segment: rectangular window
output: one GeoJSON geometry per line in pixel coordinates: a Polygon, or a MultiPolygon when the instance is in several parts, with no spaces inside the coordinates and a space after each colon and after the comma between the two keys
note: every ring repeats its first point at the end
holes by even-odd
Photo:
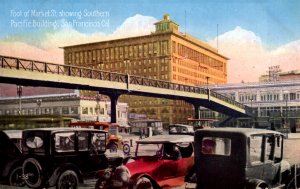
{"type": "Polygon", "coordinates": [[[258,164],[262,162],[262,147],[263,137],[261,136],[255,136],[255,135],[250,137],[250,160],[251,164],[258,164]]]}
{"type": "Polygon", "coordinates": [[[204,137],[202,140],[202,150],[201,150],[203,154],[214,155],[230,156],[231,152],[231,139],[226,138],[212,137],[204,137]]]}
{"type": "Polygon", "coordinates": [[[59,107],[55,107],[54,109],[53,107],[53,114],[60,114],[60,108],[59,107]]]}
{"type": "Polygon", "coordinates": [[[88,112],[88,107],[82,107],[82,114],[86,114],[87,116],[88,112]]]}
{"type": "Polygon", "coordinates": [[[104,133],[100,133],[94,132],[96,133],[92,133],[91,140],[91,142],[93,150],[100,151],[105,151],[106,149],[106,134],[104,133]]]}
{"type": "Polygon", "coordinates": [[[69,108],[67,107],[62,107],[62,114],[69,114],[69,108]]]}
{"type": "Polygon", "coordinates": [[[88,150],[88,133],[86,132],[79,132],[78,135],[78,150],[80,151],[84,151],[88,150]]]}
{"type": "Polygon", "coordinates": [[[55,141],[55,151],[58,152],[71,152],[75,151],[75,147],[74,143],[75,139],[75,132],[62,132],[60,133],[56,133],[54,137],[55,141]]]}

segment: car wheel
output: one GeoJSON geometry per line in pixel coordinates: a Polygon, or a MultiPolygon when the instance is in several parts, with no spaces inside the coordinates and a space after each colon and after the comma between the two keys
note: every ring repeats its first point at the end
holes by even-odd
{"type": "Polygon", "coordinates": [[[29,187],[33,188],[37,188],[41,186],[42,184],[42,169],[40,164],[36,159],[32,158],[27,158],[23,163],[22,170],[25,177],[25,182],[29,187]]]}
{"type": "Polygon", "coordinates": [[[110,150],[110,152],[117,152],[118,146],[115,144],[111,144],[109,148],[110,150]]]}
{"type": "Polygon", "coordinates": [[[19,187],[24,187],[26,184],[22,178],[22,167],[20,166],[21,167],[17,167],[12,170],[9,176],[9,185],[19,187]]]}
{"type": "Polygon", "coordinates": [[[134,187],[134,189],[153,189],[153,186],[151,181],[149,181],[151,180],[145,177],[141,177],[136,183],[134,187]]]}
{"type": "Polygon", "coordinates": [[[74,171],[70,170],[66,170],[68,171],[64,171],[59,177],[57,182],[56,189],[77,189],[78,187],[78,181],[79,183],[77,175],[74,171]]]}
{"type": "Polygon", "coordinates": [[[270,188],[266,185],[259,185],[261,186],[257,186],[256,189],[268,189],[270,188]]]}
{"type": "Polygon", "coordinates": [[[130,152],[130,148],[129,144],[124,144],[123,146],[123,150],[124,154],[129,154],[130,152]]]}
{"type": "Polygon", "coordinates": [[[96,183],[95,188],[96,189],[100,189],[109,188],[107,185],[107,184],[106,180],[105,180],[101,178],[99,178],[96,183]]]}

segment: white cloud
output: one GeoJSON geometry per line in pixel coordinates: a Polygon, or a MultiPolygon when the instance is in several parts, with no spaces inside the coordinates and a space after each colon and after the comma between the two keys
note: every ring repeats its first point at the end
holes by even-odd
{"type": "MultiPolygon", "coordinates": [[[[238,26],[236,28],[219,36],[218,40],[219,52],[229,58],[228,65],[228,83],[246,81],[244,82],[258,81],[258,77],[262,74],[267,73],[268,67],[274,65],[280,65],[283,71],[288,71],[294,69],[300,69],[300,41],[295,41],[277,48],[274,50],[268,50],[263,47],[262,40],[254,32],[246,30],[238,26]]],[[[57,63],[63,63],[63,50],[57,47],[67,46],[76,44],[87,43],[120,38],[150,34],[155,29],[153,24],[158,21],[155,18],[138,14],[128,18],[111,34],[107,34],[99,32],[90,34],[81,33],[73,28],[71,27],[65,27],[58,30],[46,33],[38,37],[39,41],[38,45],[32,43],[32,41],[37,42],[33,39],[25,41],[28,36],[24,37],[12,38],[9,40],[0,40],[0,54],[10,56],[15,56],[24,58],[57,63]]],[[[216,39],[209,42],[212,46],[216,46],[216,39]]]]}
{"type": "MultiPolygon", "coordinates": [[[[225,33],[219,36],[218,41],[219,52],[229,58],[228,65],[228,83],[234,83],[243,81],[247,82],[258,81],[259,75],[266,74],[269,66],[280,65],[283,71],[287,71],[293,69],[300,69],[299,61],[300,59],[300,41],[293,42],[280,47],[275,50],[266,50],[263,46],[260,38],[251,31],[246,30],[239,27],[237,27],[233,30],[225,33]]],[[[212,40],[214,41],[209,42],[212,46],[216,47],[216,39],[212,40]]]]}
{"type": "Polygon", "coordinates": [[[111,34],[105,34],[100,32],[89,34],[80,33],[80,32],[69,26],[61,28],[60,30],[52,31],[45,33],[38,43],[36,40],[34,34],[30,36],[33,39],[28,39],[28,35],[27,37],[20,36],[16,37],[12,36],[9,40],[0,40],[1,49],[0,50],[0,54],[10,56],[15,56],[24,58],[57,63],[63,63],[63,50],[58,47],[60,47],[72,45],[77,44],[88,43],[119,38],[122,38],[149,34],[155,29],[153,24],[157,21],[154,17],[144,16],[138,14],[128,18],[111,34]],[[35,44],[30,43],[34,41],[35,44]]]}

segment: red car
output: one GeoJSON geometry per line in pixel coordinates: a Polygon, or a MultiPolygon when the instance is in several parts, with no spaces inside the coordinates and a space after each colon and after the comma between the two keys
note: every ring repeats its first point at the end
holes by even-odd
{"type": "Polygon", "coordinates": [[[159,135],[137,141],[137,146],[135,155],[132,159],[125,158],[124,164],[117,167],[109,167],[108,169],[97,172],[99,177],[95,188],[99,189],[104,188],[169,188],[183,185],[185,177],[194,165],[194,160],[193,136],[185,135],[159,135]]]}

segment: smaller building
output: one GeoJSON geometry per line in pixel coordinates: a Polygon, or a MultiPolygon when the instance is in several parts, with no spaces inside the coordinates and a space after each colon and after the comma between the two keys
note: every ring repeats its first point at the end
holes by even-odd
{"type": "Polygon", "coordinates": [[[276,81],[293,80],[299,80],[300,78],[300,70],[295,70],[284,72],[282,72],[279,66],[273,66],[269,68],[268,74],[264,75],[261,75],[259,78],[259,82],[269,82],[276,81]]]}
{"type": "MultiPolygon", "coordinates": [[[[252,126],[269,128],[273,127],[282,128],[286,128],[291,129],[292,132],[300,131],[300,79],[296,80],[285,80],[269,82],[245,83],[228,84],[218,85],[209,85],[210,90],[217,92],[246,105],[252,108],[255,115],[255,117],[251,119],[246,119],[244,122],[241,118],[238,126],[252,126]]],[[[205,109],[200,109],[200,118],[214,118],[225,119],[224,115],[205,109]]]]}
{"type": "MultiPolygon", "coordinates": [[[[25,96],[20,98],[16,97],[12,97],[0,98],[0,117],[14,116],[18,116],[41,117],[49,117],[58,116],[66,118],[66,116],[69,120],[94,121],[111,122],[110,113],[111,108],[110,102],[104,99],[95,97],[84,97],[79,95],[79,93],[69,93],[67,94],[39,95],[37,96],[25,96]]],[[[125,103],[117,103],[117,122],[121,125],[127,125],[128,109],[128,105],[125,103]]]]}

